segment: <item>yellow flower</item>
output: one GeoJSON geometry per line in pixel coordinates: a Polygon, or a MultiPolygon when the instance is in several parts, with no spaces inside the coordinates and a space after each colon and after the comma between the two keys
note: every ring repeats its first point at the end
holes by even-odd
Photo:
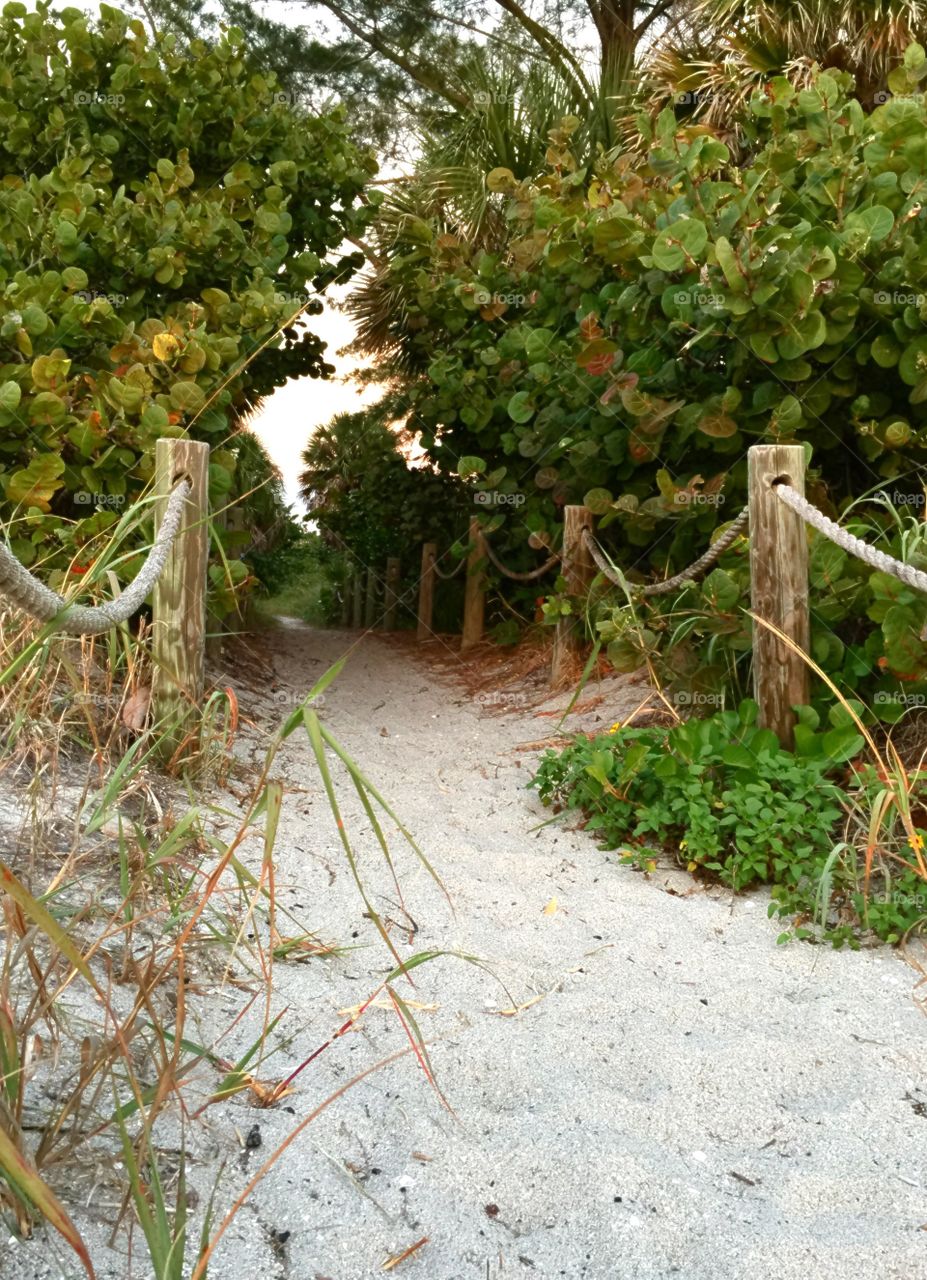
{"type": "Polygon", "coordinates": [[[908,844],[911,849],[915,851],[920,851],[924,849],[924,837],[917,833],[909,837],[908,844]]]}
{"type": "Polygon", "coordinates": [[[614,723],[609,730],[609,734],[614,734],[623,728],[622,722],[619,721],[614,723]]]}

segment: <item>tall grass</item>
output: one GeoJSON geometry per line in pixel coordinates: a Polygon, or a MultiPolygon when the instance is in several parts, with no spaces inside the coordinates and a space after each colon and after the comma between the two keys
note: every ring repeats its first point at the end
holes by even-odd
{"type": "Polygon", "coordinates": [[[217,1225],[214,1221],[215,1186],[197,1240],[188,1222],[183,1145],[173,1184],[164,1176],[157,1137],[164,1121],[192,1125],[211,1107],[246,1089],[270,1106],[385,993],[403,1033],[403,1047],[356,1078],[411,1053],[433,1083],[426,1043],[397,985],[434,954],[400,957],[360,873],[355,840],[343,820],[342,769],[390,875],[396,877],[391,840],[397,837],[438,883],[438,876],[388,803],[312,706],[341,669],[340,662],[324,675],[271,737],[261,765],[249,779],[242,817],[210,799],[210,785],[227,780],[239,716],[233,691],[216,690],[205,699],[197,743],[171,763],[176,777],[171,783],[156,769],[157,726],[142,727],[150,670],[145,624],[94,638],[68,638],[5,613],[0,618],[0,784],[20,794],[16,836],[5,841],[0,866],[0,903],[4,924],[0,960],[0,1211],[24,1237],[43,1218],[70,1247],[89,1277],[94,1263],[59,1193],[66,1170],[121,1159],[125,1172],[122,1195],[144,1237],[155,1280],[205,1276],[216,1245],[253,1186],[319,1112],[347,1090],[348,1083],[301,1120],[217,1225]],[[338,954],[277,900],[274,851],[286,809],[282,784],[272,775],[278,752],[293,736],[301,734],[322,785],[354,883],[393,962],[392,972],[347,1023],[320,1030],[320,1045],[284,1080],[268,1087],[256,1075],[271,1055],[273,968],[294,954],[338,954]],[[259,978],[259,990],[213,1044],[203,1045],[189,1034],[186,959],[204,946],[222,949],[259,978]],[[245,1054],[228,1061],[220,1043],[258,999],[263,1007],[260,1032],[245,1054]],[[260,868],[248,867],[242,847],[256,836],[261,850],[260,868]],[[181,818],[173,817],[177,793],[186,801],[181,818]]]}

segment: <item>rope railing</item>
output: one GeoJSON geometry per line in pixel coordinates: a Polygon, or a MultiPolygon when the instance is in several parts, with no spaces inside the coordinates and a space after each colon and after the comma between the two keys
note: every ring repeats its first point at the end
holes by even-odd
{"type": "Polygon", "coordinates": [[[664,581],[647,585],[629,584],[623,576],[613,568],[589,529],[583,530],[583,542],[600,572],[613,584],[645,597],[667,594],[693,581],[708,569],[733,543],[744,531],[748,524],[749,512],[746,506],[729,526],[702,556],[681,572],[664,581]]]}
{"type": "Polygon", "coordinates": [[[823,514],[787,483],[779,481],[772,486],[778,497],[804,520],[840,548],[855,556],[871,567],[895,577],[906,585],[927,594],[927,573],[901,561],[871,546],[863,540],[842,528],[823,514]]]}
{"type": "Polygon", "coordinates": [[[69,602],[35,578],[18,560],[9,548],[0,541],[0,593],[29,616],[44,623],[57,622],[57,629],[71,635],[100,634],[128,620],[142,605],[162,573],[182,521],[184,506],[193,486],[186,478],[171,493],[154,542],[138,575],[117,598],[97,606],[76,605],[69,602]]]}
{"type": "Polygon", "coordinates": [[[484,533],[483,542],[487,557],[497,570],[510,580],[522,582],[529,582],[539,579],[554,565],[560,562],[562,556],[555,551],[546,562],[534,570],[521,572],[511,570],[505,566],[494,552],[484,533]]]}
{"type": "Polygon", "coordinates": [[[451,580],[457,575],[466,564],[466,559],[460,559],[455,568],[449,572],[444,572],[438,567],[437,560],[433,563],[432,568],[437,577],[443,580],[451,580]]]}

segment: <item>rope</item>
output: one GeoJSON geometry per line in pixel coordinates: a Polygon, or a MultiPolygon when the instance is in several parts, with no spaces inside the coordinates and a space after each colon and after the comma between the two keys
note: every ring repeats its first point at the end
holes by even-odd
{"type": "Polygon", "coordinates": [[[839,526],[824,515],[793,488],[781,482],[774,485],[775,492],[789,507],[821,533],[837,545],[872,567],[893,576],[914,589],[927,593],[927,573],[901,561],[875,548],[839,526]]]}
{"type": "Polygon", "coordinates": [[[583,541],[597,567],[609,581],[615,585],[646,597],[669,593],[694,580],[716,561],[741,534],[747,526],[749,510],[745,507],[729,526],[708,549],[705,553],[684,570],[667,580],[644,586],[627,583],[623,576],[613,569],[589,529],[583,529],[583,541]]]}
{"type": "Polygon", "coordinates": [[[561,558],[560,554],[555,552],[545,563],[535,570],[527,572],[518,572],[510,570],[500,561],[493,551],[484,534],[483,543],[488,559],[504,576],[515,581],[528,582],[538,579],[544,574],[555,564],[559,562],[561,558]]]}
{"type": "Polygon", "coordinates": [[[94,607],[71,604],[32,576],[19,562],[8,547],[0,541],[0,592],[25,613],[42,622],[57,621],[59,630],[69,634],[100,634],[125,621],[142,605],[162,572],[181,523],[185,502],[191,491],[190,480],[184,480],[172,491],[154,542],[142,567],[135,579],[116,599],[94,607]]]}
{"type": "Polygon", "coordinates": [[[433,562],[432,567],[436,575],[443,580],[449,580],[455,577],[466,564],[466,559],[461,559],[452,571],[445,573],[440,570],[436,560],[433,562]]]}

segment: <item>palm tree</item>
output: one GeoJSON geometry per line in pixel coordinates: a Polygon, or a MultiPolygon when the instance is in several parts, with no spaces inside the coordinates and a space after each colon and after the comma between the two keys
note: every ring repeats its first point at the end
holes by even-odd
{"type": "Polygon", "coordinates": [[[299,478],[301,493],[312,516],[321,514],[352,489],[358,487],[367,475],[383,463],[398,457],[397,449],[402,437],[387,425],[387,412],[381,402],[371,408],[354,412],[338,414],[313,434],[302,454],[304,469],[299,478]]]}
{"type": "Polygon", "coordinates": [[[900,62],[908,44],[927,39],[927,0],[698,0],[683,38],[671,36],[660,43],[646,65],[646,94],[651,109],[658,110],[669,102],[716,127],[729,130],[752,93],[770,77],[784,74],[798,84],[809,78],[813,65],[852,72],[856,82],[856,96],[869,107],[886,86],[889,71],[900,62]]]}

